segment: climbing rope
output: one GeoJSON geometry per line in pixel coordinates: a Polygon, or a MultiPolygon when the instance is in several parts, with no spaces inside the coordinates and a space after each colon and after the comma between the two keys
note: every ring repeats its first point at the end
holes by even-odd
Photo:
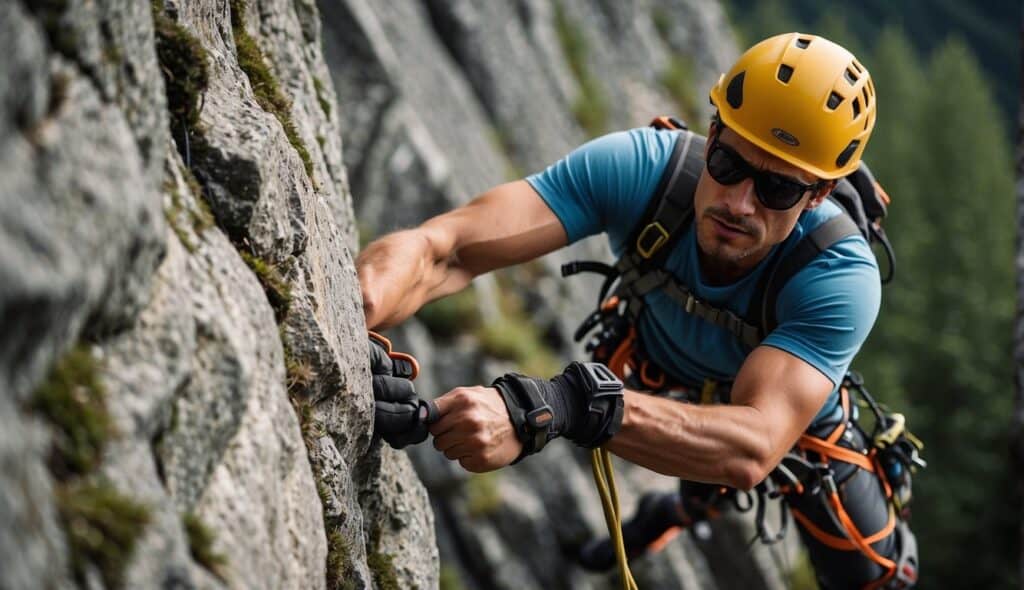
{"type": "Polygon", "coordinates": [[[623,590],[639,590],[630,570],[622,533],[619,501],[610,453],[602,448],[596,448],[592,450],[591,460],[593,475],[601,500],[606,522],[615,551],[623,590]]]}

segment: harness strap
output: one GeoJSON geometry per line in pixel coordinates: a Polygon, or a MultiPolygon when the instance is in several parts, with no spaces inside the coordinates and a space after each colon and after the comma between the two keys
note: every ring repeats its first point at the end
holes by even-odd
{"type": "MultiPolygon", "coordinates": [[[[833,549],[848,551],[860,550],[859,546],[849,539],[833,535],[823,530],[819,527],[798,509],[790,507],[793,516],[816,540],[833,549]]],[[[887,523],[881,530],[867,537],[862,537],[863,542],[869,545],[885,539],[893,531],[896,525],[896,518],[890,509],[890,517],[887,523]]]]}
{"type": "Polygon", "coordinates": [[[776,257],[775,266],[763,273],[751,301],[746,320],[748,324],[759,326],[763,329],[762,338],[772,331],[778,324],[775,310],[779,293],[792,277],[820,254],[841,240],[861,233],[856,224],[848,215],[841,213],[820,225],[801,239],[785,257],[776,257]]]}

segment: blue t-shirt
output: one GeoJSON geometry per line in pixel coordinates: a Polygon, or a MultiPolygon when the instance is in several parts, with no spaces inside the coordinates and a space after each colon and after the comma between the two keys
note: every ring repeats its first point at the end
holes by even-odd
{"type": "MultiPolygon", "coordinates": [[[[843,239],[795,274],[779,293],[776,309],[778,325],[761,343],[787,351],[815,367],[833,382],[835,388],[815,420],[829,416],[837,406],[838,386],[876,319],[880,302],[880,279],[876,261],[865,239],[858,235],[843,239]]],[[[679,132],[640,128],[606,135],[586,143],[545,170],[526,179],[550,207],[565,228],[570,243],[603,231],[607,234],[613,254],[617,257],[625,251],[626,241],[645,210],[669,160],[679,132]]],[[[660,289],[645,296],[646,308],[637,325],[643,347],[653,360],[682,382],[697,385],[707,378],[724,381],[733,380],[749,351],[732,333],[690,314],[660,289]]],[[[695,231],[687,229],[668,257],[664,267],[691,289],[696,297],[743,317],[762,272],[774,256],[785,256],[805,234],[842,211],[827,199],[821,206],[801,214],[792,233],[746,276],[727,286],[709,286],[701,275],[695,231]]]]}

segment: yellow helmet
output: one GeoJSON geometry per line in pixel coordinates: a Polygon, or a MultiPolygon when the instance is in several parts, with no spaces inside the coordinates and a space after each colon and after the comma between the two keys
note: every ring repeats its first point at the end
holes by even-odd
{"type": "Polygon", "coordinates": [[[874,86],[868,72],[849,51],[825,38],[801,33],[789,33],[768,38],[746,51],[712,89],[710,97],[725,125],[764,150],[820,178],[833,179],[847,175],[856,169],[875,123],[876,103],[874,86]]]}

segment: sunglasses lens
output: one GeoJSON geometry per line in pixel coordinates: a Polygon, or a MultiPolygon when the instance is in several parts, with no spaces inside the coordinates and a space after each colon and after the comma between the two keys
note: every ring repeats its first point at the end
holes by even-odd
{"type": "Polygon", "coordinates": [[[768,173],[761,173],[755,179],[755,188],[760,200],[767,208],[781,210],[788,209],[796,204],[804,193],[805,187],[796,184],[777,175],[768,173]]]}
{"type": "Polygon", "coordinates": [[[747,172],[741,162],[739,162],[735,154],[724,148],[720,144],[714,146],[708,155],[707,164],[708,171],[714,180],[720,184],[727,185],[732,185],[740,182],[748,176],[747,172]]]}

